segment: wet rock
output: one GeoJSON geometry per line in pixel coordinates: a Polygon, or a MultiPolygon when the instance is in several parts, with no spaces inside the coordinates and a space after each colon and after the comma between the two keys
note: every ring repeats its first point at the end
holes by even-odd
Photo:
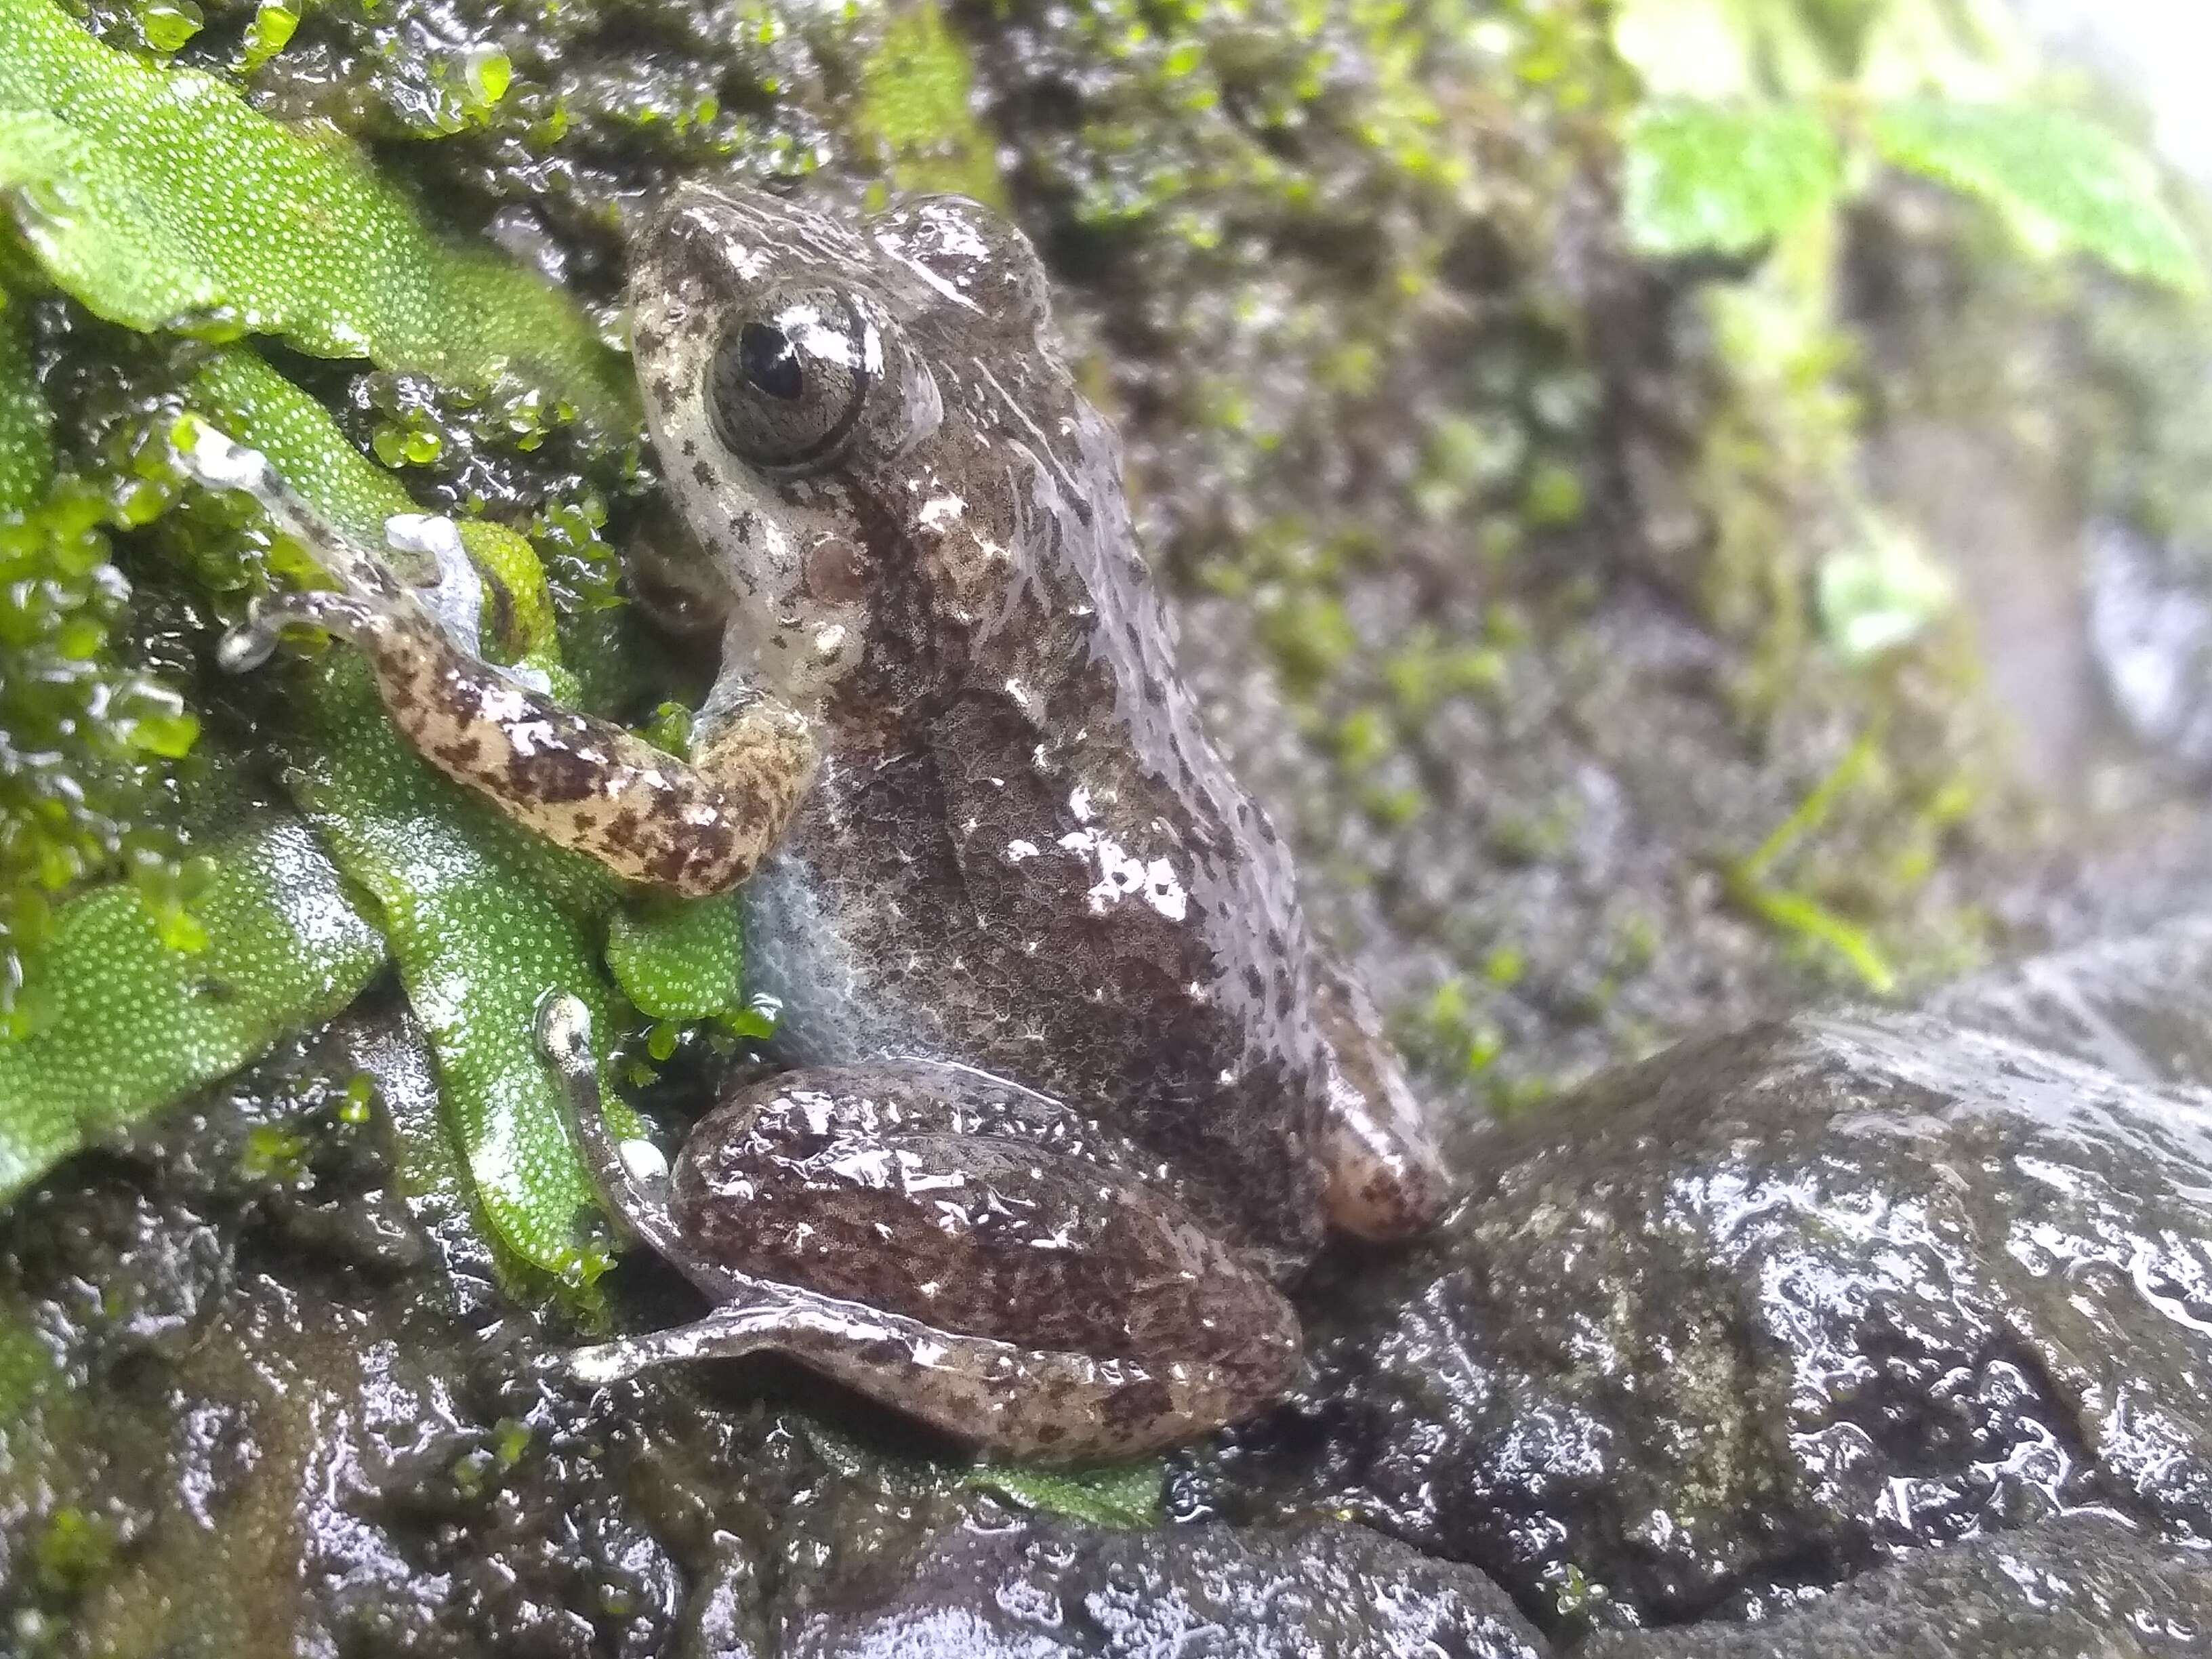
{"type": "Polygon", "coordinates": [[[2184,916],[2137,933],[2036,958],[1968,979],[1931,999],[1927,1010],[1969,1026],[2003,1034],[2092,1063],[2124,1079],[2142,1083],[2212,1085],[2212,916],[2184,916]]]}
{"type": "Polygon", "coordinates": [[[795,1658],[1052,1659],[1054,1655],[1235,1656],[1247,1659],[1327,1654],[1336,1659],[1376,1659],[1413,1652],[1469,1659],[1537,1659],[1539,1640],[1501,1591],[1470,1568],[1431,1559],[1362,1527],[1332,1523],[1300,1529],[1193,1528],[1158,1534],[1100,1531],[1040,1522],[950,1534],[914,1567],[910,1578],[875,1605],[803,1619],[787,1628],[785,1650],[795,1658]]]}
{"type": "Polygon", "coordinates": [[[728,1403],[683,1376],[578,1400],[521,1381],[514,1357],[559,1336],[514,1314],[488,1325],[477,1291],[456,1291],[477,1264],[442,1249],[446,1212],[434,1192],[405,1186],[405,1135],[352,1122],[335,1109],[355,1067],[373,1065],[386,1109],[400,1112],[420,1034],[408,1019],[368,1013],[166,1115],[143,1135],[73,1162],[0,1220],[0,1651],[54,1656],[375,1654],[586,1656],[752,1650],[767,1617],[755,1564],[787,1546],[821,1550],[794,1498],[820,1482],[821,1465],[741,1387],[728,1403]]]}
{"type": "Polygon", "coordinates": [[[1837,1583],[1899,1552],[2032,1524],[2088,1504],[2187,1538],[2212,1535],[2212,1097],[2129,1083],[2069,1059],[1923,1015],[1806,1017],[1681,1045],[1498,1131],[1480,1146],[1465,1198],[1431,1246],[1382,1268],[1352,1263],[1316,1289],[1317,1367],[1305,1396],[1192,1473],[1181,1499],[1235,1516],[1340,1504],[1426,1551],[1483,1567],[1547,1626],[1682,1621],[1720,1607],[1837,1583]]]}
{"type": "Polygon", "coordinates": [[[2085,553],[2090,646],[2111,698],[2133,732],[2148,746],[2171,757],[2196,775],[2212,770],[2212,703],[2204,689],[2212,683],[2212,593],[2208,593],[2203,557],[2192,552],[2157,544],[2125,526],[2106,521],[2090,527],[2085,553]]]}
{"type": "Polygon", "coordinates": [[[2204,1651],[2212,1643],[2212,1564],[2202,1553],[2148,1539],[2107,1516],[2083,1515],[1910,1556],[1799,1608],[1754,1625],[1730,1628],[1708,1622],[1669,1632],[1601,1636],[1579,1650],[1580,1659],[2138,1659],[2204,1651]]]}

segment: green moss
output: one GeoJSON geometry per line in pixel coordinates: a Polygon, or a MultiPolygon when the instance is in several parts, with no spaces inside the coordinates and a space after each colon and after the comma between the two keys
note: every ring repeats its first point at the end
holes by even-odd
{"type": "Polygon", "coordinates": [[[25,975],[50,930],[52,899],[80,883],[130,866],[150,888],[174,880],[173,838],[161,822],[161,787],[173,760],[192,744],[198,725],[173,690],[119,660],[130,590],[109,560],[108,531],[119,515],[116,502],[97,488],[72,481],[27,513],[0,516],[0,729],[8,740],[0,746],[0,1035],[21,1027],[27,1012],[18,1002],[25,975]]]}
{"type": "Polygon", "coordinates": [[[885,171],[897,190],[956,191],[1002,207],[1005,191],[998,171],[994,143],[976,120],[972,106],[972,73],[963,43],[950,30],[936,4],[924,0],[891,12],[879,43],[863,64],[860,102],[854,123],[856,140],[879,148],[885,171]]]}
{"type": "Polygon", "coordinates": [[[34,1552],[35,1577],[40,1589],[46,1595],[60,1596],[78,1593],[100,1579],[112,1568],[118,1544],[113,1523],[106,1517],[70,1506],[55,1510],[39,1538],[34,1552]]]}
{"type": "Polygon", "coordinates": [[[1750,855],[1723,864],[1723,875],[1729,895],[1744,911],[1805,945],[1826,953],[1849,969],[1869,991],[1885,995],[1895,989],[1899,976],[1869,932],[1839,915],[1809,893],[1784,889],[1771,880],[1772,869],[1799,841],[1818,830],[1875,763],[1881,744],[1880,730],[1871,730],[1855,742],[1844,758],[1750,855]]]}

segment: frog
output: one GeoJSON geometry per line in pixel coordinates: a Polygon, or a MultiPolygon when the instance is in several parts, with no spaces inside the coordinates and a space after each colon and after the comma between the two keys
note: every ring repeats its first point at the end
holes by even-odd
{"type": "Polygon", "coordinates": [[[781,1007],[771,1073],[732,1088],[696,1122],[675,1160],[609,1129],[584,1006],[565,994],[544,1005],[538,1034],[584,1167],[617,1227],[688,1277],[710,1304],[693,1322],[570,1350],[564,1373],[599,1386],[669,1363],[774,1351],[993,1455],[1068,1462],[1145,1454],[1249,1417],[1288,1390],[1304,1362],[1291,1290],[1333,1232],[1387,1243],[1428,1228],[1450,1190],[1431,1124],[1364,991],[1310,932],[1288,843],[1225,763],[1177,666],[1177,630],[1139,544],[1116,433],[1081,391],[1054,320],[1046,268],[1018,228],[965,197],[908,197],[859,220],[763,189],[692,182],[670,191],[633,233],[629,285],[632,349],[654,456],[720,616],[720,662],[683,762],[490,668],[363,550],[347,562],[376,579],[264,602],[231,655],[258,661],[282,629],[309,623],[362,649],[396,722],[424,757],[516,819],[659,893],[740,892],[748,979],[781,1007]]]}

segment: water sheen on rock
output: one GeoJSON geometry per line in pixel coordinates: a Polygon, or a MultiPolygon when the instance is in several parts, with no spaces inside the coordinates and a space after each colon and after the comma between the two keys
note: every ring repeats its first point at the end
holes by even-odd
{"type": "Polygon", "coordinates": [[[1432,1559],[1361,1527],[1332,1523],[1302,1529],[1194,1528],[1153,1534],[1098,1531],[1043,1522],[952,1535],[916,1565],[911,1584],[885,1604],[812,1620],[790,1634],[787,1650],[797,1659],[912,1659],[937,1655],[972,1659],[1047,1659],[1066,1654],[1127,1659],[1161,1654],[1273,1659],[1327,1654],[1336,1659],[1386,1659],[1403,1654],[1449,1654],[1456,1659],[1538,1659],[1543,1648],[1503,1593],[1472,1568],[1432,1559]]]}
{"type": "Polygon", "coordinates": [[[1322,1291],[1317,1370],[1304,1397],[1194,1474],[1188,1498],[1239,1516],[1316,1503],[1344,1506],[1427,1551],[1483,1567],[1552,1629],[1763,1615],[1906,1552],[2037,1525],[2086,1508],[2183,1541],[2212,1539],[2212,1099],[2187,1079],[2208,1046],[2185,971],[2203,955],[2203,929],[2178,927],[2134,946],[2045,962],[2027,981],[2073,1011],[2073,1046],[2124,1068],[2127,1078],[2008,1034],[2051,1025],[2014,972],[1953,993],[1944,1018],[1888,1012],[1802,1017],[1682,1044],[1487,1137],[1462,1202],[1431,1247],[1383,1270],[1356,1264],[1322,1291]]]}
{"type": "Polygon", "coordinates": [[[2212,1572],[2199,1553],[2145,1538],[2108,1517],[2086,1515],[2061,1519],[2019,1534],[1990,1534],[1942,1550],[1917,1552],[1803,1607],[1760,1624],[1729,1628],[1709,1622],[1674,1631],[1602,1635],[1579,1650],[1578,1659],[2141,1659],[2204,1652],[2212,1641],[2212,1572]]]}

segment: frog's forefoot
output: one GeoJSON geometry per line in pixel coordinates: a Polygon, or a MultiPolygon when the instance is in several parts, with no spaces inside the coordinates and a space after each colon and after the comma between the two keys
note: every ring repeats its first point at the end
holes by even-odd
{"type": "Polygon", "coordinates": [[[360,544],[283,484],[263,458],[203,427],[185,454],[188,467],[211,486],[246,489],[283,532],[305,545],[340,587],[264,597],[220,645],[217,659],[229,672],[249,672],[269,660],[286,628],[320,628],[360,650],[370,665],[380,699],[409,744],[437,769],[486,798],[511,820],[599,863],[622,879],[693,898],[720,892],[743,880],[775,844],[811,775],[815,752],[809,723],[796,712],[764,697],[734,697],[689,765],[614,724],[570,711],[474,655],[473,618],[441,619],[430,599],[451,603],[455,587],[477,592],[451,522],[416,514],[396,515],[388,524],[389,550],[404,565],[437,564],[439,585],[418,590],[402,581],[386,556],[360,544]]]}

